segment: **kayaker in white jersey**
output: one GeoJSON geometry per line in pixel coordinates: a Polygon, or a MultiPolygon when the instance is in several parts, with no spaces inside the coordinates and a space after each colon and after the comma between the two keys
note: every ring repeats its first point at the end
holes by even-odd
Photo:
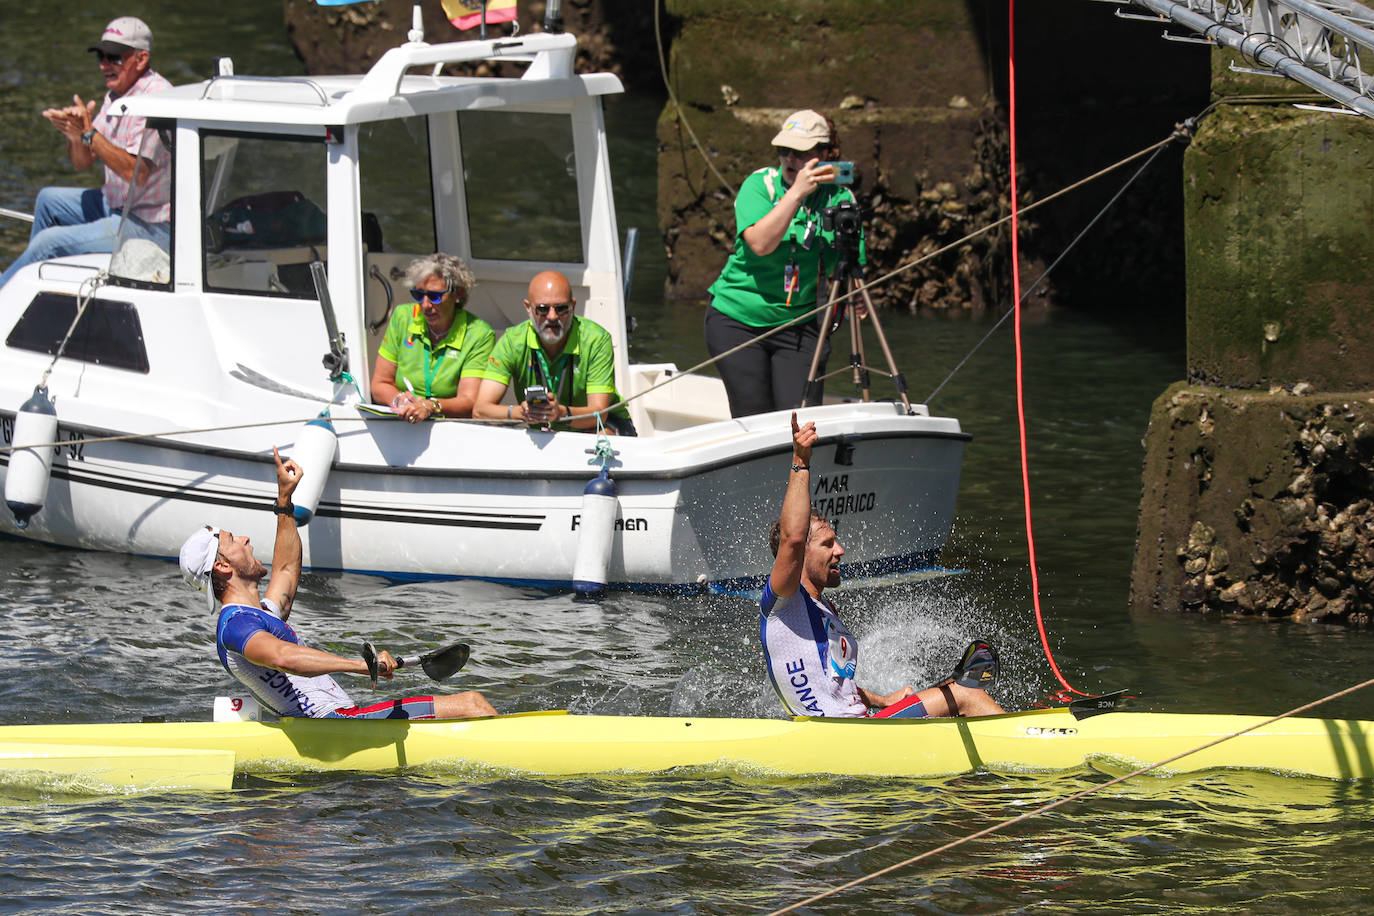
{"type": "Polygon", "coordinates": [[[840,619],[833,605],[822,596],[823,589],[840,585],[840,559],[845,553],[828,521],[810,506],[810,462],[818,436],[813,421],[799,427],[795,412],[791,419],[794,443],[789,481],[780,518],[769,536],[775,562],[761,598],[760,636],[770,679],[786,710],[792,715],[844,717],[932,717],[990,715],[1005,712],[984,690],[996,678],[997,660],[989,645],[978,640],[969,646],[951,678],[919,692],[908,685],[886,696],[858,686],[854,681],[858,658],[858,642],[840,619]]]}
{"type": "MultiPolygon", "coordinates": [[[[302,546],[290,498],[304,473],[294,460],[283,461],[274,447],[278,493],[273,509],[277,522],[272,568],[265,598],[260,595],[261,581],[268,571],[254,555],[249,538],[206,525],[188,537],[179,554],[182,573],[188,583],[207,594],[212,612],[217,600],[224,602],[217,625],[217,650],[222,665],[278,716],[385,719],[458,718],[497,715],[496,711],[480,693],[470,691],[457,694],[411,697],[358,707],[330,675],[336,673],[370,674],[363,658],[346,658],[307,646],[287,623],[302,571],[302,546]]],[[[398,664],[390,652],[377,652],[378,674],[390,680],[398,664]]]]}

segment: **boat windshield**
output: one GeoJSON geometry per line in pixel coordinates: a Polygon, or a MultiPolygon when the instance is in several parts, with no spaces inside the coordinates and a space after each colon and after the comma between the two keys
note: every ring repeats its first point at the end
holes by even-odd
{"type": "Polygon", "coordinates": [[[173,124],[150,122],[151,129],[145,131],[129,186],[128,192],[110,263],[109,274],[115,281],[138,286],[169,287],[172,279],[170,251],[171,227],[173,124]]]}
{"type": "Polygon", "coordinates": [[[203,247],[205,286],[206,290],[311,299],[316,295],[308,266],[315,260],[327,260],[326,181],[327,158],[322,137],[236,134],[206,130],[201,132],[203,247]]]}
{"type": "Polygon", "coordinates": [[[567,114],[494,111],[465,111],[458,114],[472,253],[478,259],[537,261],[577,264],[584,260],[572,120],[567,114]]]}
{"type": "Polygon", "coordinates": [[[425,253],[437,250],[432,183],[428,151],[430,144],[427,118],[417,117],[366,123],[359,127],[359,174],[362,211],[362,239],[367,252],[390,251],[425,253]]]}

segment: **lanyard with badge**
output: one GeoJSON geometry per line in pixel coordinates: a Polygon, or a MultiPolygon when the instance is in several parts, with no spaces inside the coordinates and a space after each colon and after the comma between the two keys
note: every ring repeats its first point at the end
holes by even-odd
{"type": "Polygon", "coordinates": [[[548,391],[565,404],[571,400],[571,392],[567,392],[567,400],[564,400],[563,383],[568,377],[568,370],[572,362],[571,354],[564,353],[559,358],[564,360],[562,371],[554,382],[554,375],[541,348],[535,347],[532,351],[532,357],[531,364],[532,374],[536,375],[548,391]]]}

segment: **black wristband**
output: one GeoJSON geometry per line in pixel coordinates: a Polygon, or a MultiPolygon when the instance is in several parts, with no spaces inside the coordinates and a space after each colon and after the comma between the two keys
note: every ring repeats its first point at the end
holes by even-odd
{"type": "Polygon", "coordinates": [[[800,464],[791,464],[791,471],[809,471],[809,466],[800,464]]]}
{"type": "Polygon", "coordinates": [[[289,501],[285,505],[281,505],[274,500],[272,508],[275,515],[294,515],[295,509],[294,503],[289,501]]]}

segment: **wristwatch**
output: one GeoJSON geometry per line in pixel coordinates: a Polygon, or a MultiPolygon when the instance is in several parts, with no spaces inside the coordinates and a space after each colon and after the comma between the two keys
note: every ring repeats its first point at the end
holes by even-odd
{"type": "Polygon", "coordinates": [[[279,504],[274,499],[272,508],[275,515],[294,515],[295,509],[294,503],[289,501],[284,505],[279,504]]]}
{"type": "Polygon", "coordinates": [[[95,128],[93,127],[81,133],[81,140],[85,146],[90,147],[92,143],[93,139],[97,132],[95,128]]]}

